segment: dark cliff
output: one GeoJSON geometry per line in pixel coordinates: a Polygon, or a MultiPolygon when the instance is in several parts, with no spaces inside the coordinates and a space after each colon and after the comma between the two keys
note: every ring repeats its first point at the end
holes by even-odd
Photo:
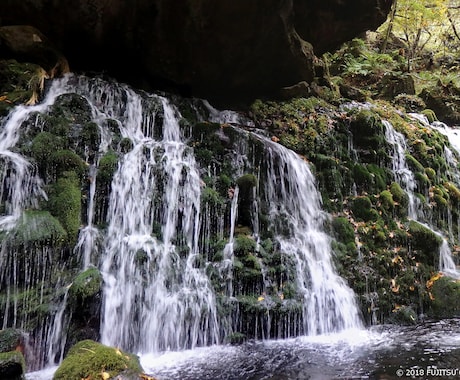
{"type": "Polygon", "coordinates": [[[173,2],[165,0],[137,0],[133,1],[111,0],[75,0],[70,7],[68,1],[44,0],[3,0],[0,4],[1,25],[27,24],[37,27],[68,57],[72,70],[102,71],[138,86],[148,89],[160,87],[179,90],[185,94],[206,97],[217,103],[234,104],[235,99],[248,100],[255,97],[276,95],[281,87],[290,86],[300,81],[311,82],[315,75],[315,53],[320,54],[369,29],[376,28],[384,21],[391,6],[392,0],[371,0],[349,1],[253,0],[249,2],[242,0],[178,0],[173,2]]]}

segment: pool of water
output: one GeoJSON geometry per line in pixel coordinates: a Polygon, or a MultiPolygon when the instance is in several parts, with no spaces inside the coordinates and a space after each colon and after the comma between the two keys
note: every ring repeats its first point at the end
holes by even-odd
{"type": "MultiPolygon", "coordinates": [[[[305,337],[274,341],[250,341],[238,346],[216,346],[178,352],[141,355],[141,362],[146,372],[160,380],[284,380],[375,379],[460,379],[460,318],[435,322],[428,322],[415,326],[378,326],[363,330],[349,330],[339,334],[305,337]]],[[[26,375],[28,380],[51,380],[54,368],[26,375]]]]}

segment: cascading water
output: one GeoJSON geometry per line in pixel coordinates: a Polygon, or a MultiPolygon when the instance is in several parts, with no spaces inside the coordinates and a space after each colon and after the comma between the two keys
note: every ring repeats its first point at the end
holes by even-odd
{"type": "MultiPolygon", "coordinates": [[[[406,139],[403,134],[396,131],[390,122],[383,120],[386,130],[386,137],[389,144],[393,147],[392,162],[392,167],[396,180],[405,191],[409,199],[408,213],[408,217],[418,222],[430,230],[442,239],[442,242],[439,251],[439,270],[449,276],[455,278],[460,278],[460,274],[456,267],[452,257],[449,245],[445,237],[443,236],[424,220],[425,216],[422,211],[420,201],[415,195],[416,183],[414,175],[407,164],[405,156],[407,151],[406,139]]],[[[422,118],[416,116],[416,119],[426,125],[430,125],[422,118]]]]}
{"type": "Polygon", "coordinates": [[[392,162],[392,170],[397,181],[405,191],[409,199],[408,212],[409,218],[416,220],[420,219],[422,215],[420,200],[415,195],[416,183],[414,175],[408,166],[405,155],[407,151],[407,147],[406,140],[403,134],[397,132],[389,121],[383,120],[385,128],[385,135],[388,143],[393,147],[392,162]]]}
{"type": "MultiPolygon", "coordinates": [[[[31,294],[32,288],[40,288],[38,304],[53,302],[53,308],[34,338],[36,347],[46,347],[34,368],[57,362],[62,358],[66,342],[66,331],[73,316],[69,312],[69,279],[75,277],[75,266],[82,270],[99,267],[104,279],[100,334],[103,343],[138,352],[153,352],[182,349],[221,343],[231,334],[254,326],[255,338],[287,337],[300,334],[324,334],[362,326],[352,290],[334,271],[331,242],[323,227],[327,217],[321,210],[320,196],[308,164],[296,154],[266,138],[231,127],[217,130],[218,138],[228,145],[226,157],[232,164],[233,181],[250,171],[258,183],[241,195],[237,183],[229,183],[227,203],[207,203],[202,200],[213,195],[214,185],[204,183],[203,177],[216,175],[217,169],[212,165],[205,167],[198,165],[187,127],[182,126],[179,111],[164,97],[137,93],[125,86],[81,77],[69,76],[53,83],[43,103],[34,107],[19,107],[4,121],[0,153],[5,163],[2,167],[2,202],[5,210],[0,220],[3,231],[17,239],[19,225],[33,226],[51,216],[40,209],[39,201],[48,199],[35,165],[12,149],[19,141],[21,124],[27,120],[27,127],[43,132],[43,120],[32,124],[34,113],[47,114],[48,110],[61,95],[74,94],[87,106],[90,115],[87,122],[95,127],[95,141],[81,149],[85,170],[86,186],[79,234],[70,250],[53,249],[44,244],[37,244],[33,257],[24,256],[8,239],[3,242],[1,254],[1,281],[8,289],[2,321],[4,327],[26,328],[28,321],[18,317],[20,307],[27,310],[30,300],[26,297],[18,301],[17,293],[31,294]],[[255,243],[251,259],[259,273],[245,285],[234,286],[235,272],[242,282],[240,258],[234,257],[243,237],[255,243]],[[262,252],[262,239],[272,234],[274,257],[280,260],[278,273],[271,273],[262,252]],[[210,257],[215,253],[210,242],[214,238],[224,242],[221,261],[210,257]],[[103,161],[109,156],[115,160],[109,183],[103,161]],[[249,299],[259,304],[256,319],[244,303],[249,299]],[[250,226],[238,226],[240,214],[251,217],[250,226]],[[45,283],[53,283],[58,291],[55,295],[45,293],[45,283]],[[229,145],[232,138],[245,140],[244,144],[229,145]],[[268,302],[271,296],[277,297],[277,301],[268,302]],[[212,278],[214,268],[219,276],[212,278]],[[292,287],[288,297],[287,283],[292,287]]],[[[226,121],[238,122],[229,112],[226,121]]],[[[77,122],[74,127],[77,132],[84,128],[77,122]]],[[[216,121],[221,115],[213,114],[210,119],[216,121]]]]}
{"type": "Polygon", "coordinates": [[[175,110],[164,97],[160,99],[164,114],[164,120],[161,133],[164,139],[158,141],[152,136],[142,132],[143,121],[140,103],[133,94],[129,106],[137,108],[127,111],[134,118],[126,120],[123,133],[133,141],[134,148],[125,155],[114,177],[108,215],[109,224],[102,267],[105,279],[102,339],[104,343],[147,352],[170,349],[182,349],[219,342],[215,298],[209,282],[203,270],[197,266],[201,184],[195,160],[191,150],[183,142],[175,110]],[[153,229],[156,222],[161,228],[155,237],[153,229]]]}
{"type": "MultiPolygon", "coordinates": [[[[3,234],[0,256],[0,283],[7,295],[2,301],[2,328],[12,327],[25,330],[36,316],[36,305],[44,304],[50,296],[47,286],[56,275],[62,271],[65,264],[53,262],[53,258],[59,255],[59,250],[40,243],[45,237],[40,235],[42,229],[47,229],[49,234],[45,239],[50,239],[60,233],[58,226],[49,223],[48,214],[35,210],[39,202],[47,199],[41,178],[37,175],[35,167],[23,156],[13,150],[24,130],[41,128],[34,116],[47,110],[61,93],[67,90],[67,80],[54,81],[41,104],[34,106],[17,106],[2,123],[0,139],[1,173],[1,194],[2,214],[0,218],[0,228],[3,234]]],[[[42,351],[34,354],[34,358],[28,362],[29,368],[38,368],[62,352],[63,344],[62,330],[53,324],[57,320],[62,327],[61,307],[50,311],[50,318],[42,318],[39,330],[35,332],[32,344],[38,347],[49,346],[48,352],[42,351]],[[53,343],[47,341],[49,337],[55,337],[53,343]]]]}
{"type": "Polygon", "coordinates": [[[294,260],[295,266],[297,287],[303,298],[303,330],[305,334],[312,335],[336,332],[346,329],[362,327],[353,292],[334,270],[330,237],[323,230],[326,216],[321,209],[321,200],[315,184],[315,179],[306,161],[293,152],[267,139],[259,137],[263,141],[266,152],[266,173],[262,176],[264,184],[260,194],[270,206],[269,213],[281,252],[294,260]]]}

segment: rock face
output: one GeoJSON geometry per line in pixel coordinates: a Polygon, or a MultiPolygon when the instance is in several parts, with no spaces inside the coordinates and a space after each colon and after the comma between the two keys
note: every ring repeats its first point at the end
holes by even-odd
{"type": "Polygon", "coordinates": [[[145,88],[157,86],[180,88],[182,92],[224,101],[233,99],[276,94],[279,88],[292,85],[303,80],[310,82],[315,76],[313,47],[317,55],[369,29],[375,28],[384,22],[393,0],[324,0],[320,1],[292,0],[179,0],[174,2],[166,0],[137,0],[133,2],[118,0],[75,0],[70,8],[66,1],[46,0],[2,0],[0,4],[1,23],[5,25],[26,24],[35,26],[51,39],[69,60],[73,70],[103,70],[122,79],[145,88]]]}

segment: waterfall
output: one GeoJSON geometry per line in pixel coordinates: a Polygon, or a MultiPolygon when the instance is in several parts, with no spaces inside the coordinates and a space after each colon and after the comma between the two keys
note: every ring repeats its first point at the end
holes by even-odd
{"type": "Polygon", "coordinates": [[[266,170],[264,174],[262,194],[270,208],[269,213],[281,252],[294,260],[297,286],[303,298],[303,329],[306,334],[312,335],[336,332],[346,329],[362,327],[353,292],[336,272],[334,268],[330,238],[323,229],[327,217],[321,208],[320,194],[316,188],[315,179],[306,161],[292,151],[266,138],[258,137],[264,143],[266,154],[266,170]]]}
{"type": "MultiPolygon", "coordinates": [[[[392,167],[396,180],[405,191],[409,198],[408,217],[418,222],[430,230],[442,239],[442,242],[439,251],[439,270],[444,273],[454,278],[460,278],[460,273],[457,269],[452,257],[449,245],[445,237],[437,231],[430,225],[424,221],[425,216],[421,210],[420,200],[415,196],[416,181],[413,173],[408,166],[405,156],[407,149],[406,140],[403,134],[396,131],[390,122],[383,120],[386,130],[386,136],[388,143],[393,147],[392,158],[392,167]]],[[[429,126],[425,117],[412,114],[410,115],[425,125],[429,126]]],[[[445,148],[445,152],[449,153],[451,151],[445,148]]],[[[449,155],[447,159],[449,162],[449,155]]]]}
{"type": "MultiPolygon", "coordinates": [[[[331,241],[324,228],[328,216],[321,209],[320,195],[308,163],[295,153],[264,137],[227,125],[231,139],[222,128],[217,132],[226,145],[226,155],[232,175],[227,197],[221,195],[217,205],[203,202],[204,191],[217,191],[202,178],[220,175],[218,165],[202,167],[198,164],[189,126],[185,124],[177,107],[167,97],[136,92],[127,86],[83,77],[69,76],[54,81],[42,103],[32,107],[17,107],[2,123],[0,146],[2,187],[0,229],[11,237],[2,242],[0,254],[0,282],[7,287],[3,300],[2,327],[26,328],[29,321],[19,316],[21,308],[27,310],[32,301],[28,296],[38,288],[36,303],[53,305],[33,337],[36,350],[41,350],[38,367],[61,360],[66,342],[66,330],[76,314],[70,315],[68,286],[76,271],[94,266],[100,269],[103,279],[100,335],[103,343],[131,351],[146,352],[177,350],[222,343],[232,333],[255,326],[254,338],[287,337],[300,334],[325,334],[362,326],[352,291],[334,269],[331,241]],[[57,219],[40,209],[40,201],[47,199],[45,179],[39,177],[36,165],[14,150],[26,128],[44,131],[37,114],[46,114],[58,97],[67,94],[78,95],[89,108],[89,121],[96,126],[97,134],[93,145],[79,153],[85,165],[81,226],[74,247],[49,246],[40,240],[26,256],[14,241],[19,225],[38,229],[46,216],[57,219]],[[251,226],[243,226],[245,238],[254,244],[254,262],[260,269],[250,286],[235,285],[235,248],[237,239],[243,235],[238,222],[243,206],[242,191],[235,180],[247,173],[253,173],[258,184],[245,192],[251,226]],[[271,273],[269,264],[263,263],[262,236],[273,241],[273,256],[280,259],[278,273],[271,273]],[[241,298],[262,299],[265,293],[265,300],[256,312],[243,310],[241,298]],[[210,239],[220,239],[222,259],[211,258],[210,239]],[[113,173],[104,178],[102,161],[109,155],[113,158],[113,173]],[[293,286],[292,298],[284,297],[284,286],[288,282],[293,286]],[[277,303],[270,301],[270,296],[278,297],[277,303]],[[219,275],[213,279],[213,268],[219,275]]],[[[253,125],[230,112],[218,112],[208,107],[210,121],[253,125]]]]}
{"type": "Polygon", "coordinates": [[[54,294],[50,294],[56,289],[49,289],[54,277],[58,276],[65,267],[64,263],[55,261],[60,254],[59,249],[46,245],[41,239],[40,230],[47,227],[51,233],[59,233],[59,228],[49,222],[49,214],[39,211],[39,202],[47,200],[43,180],[38,175],[35,165],[14,148],[22,136],[32,130],[40,130],[37,114],[46,112],[54,103],[57,97],[69,90],[68,77],[54,81],[40,104],[33,106],[16,106],[6,118],[1,119],[0,148],[0,179],[1,183],[0,198],[1,205],[0,228],[2,235],[0,254],[0,283],[6,295],[0,301],[1,308],[2,328],[11,327],[27,331],[29,325],[38,322],[39,327],[31,337],[31,344],[36,348],[41,348],[40,352],[34,352],[28,359],[28,367],[32,369],[41,367],[48,362],[52,362],[58,353],[62,354],[66,336],[62,334],[64,305],[49,310],[49,316],[37,314],[36,307],[50,302],[51,298],[59,297],[59,290],[54,294]]]}
{"type": "Polygon", "coordinates": [[[195,160],[191,150],[182,140],[176,111],[164,97],[160,99],[164,114],[162,129],[163,140],[157,140],[142,131],[143,122],[141,104],[134,93],[127,105],[134,108],[126,111],[133,119],[128,118],[124,126],[124,133],[132,139],[135,147],[123,157],[113,179],[108,218],[109,223],[102,266],[105,281],[102,338],[104,343],[147,352],[171,349],[182,349],[219,342],[215,297],[203,269],[197,264],[201,184],[195,160]],[[153,230],[154,222],[160,223],[161,230],[156,237],[153,230]]]}
{"type": "Polygon", "coordinates": [[[397,181],[406,193],[409,199],[408,212],[409,218],[416,220],[423,217],[422,214],[420,200],[415,196],[416,183],[414,175],[408,166],[406,159],[407,146],[405,136],[401,133],[397,132],[389,121],[383,120],[385,128],[385,135],[388,143],[392,146],[393,150],[391,155],[392,159],[392,170],[397,181]]]}

